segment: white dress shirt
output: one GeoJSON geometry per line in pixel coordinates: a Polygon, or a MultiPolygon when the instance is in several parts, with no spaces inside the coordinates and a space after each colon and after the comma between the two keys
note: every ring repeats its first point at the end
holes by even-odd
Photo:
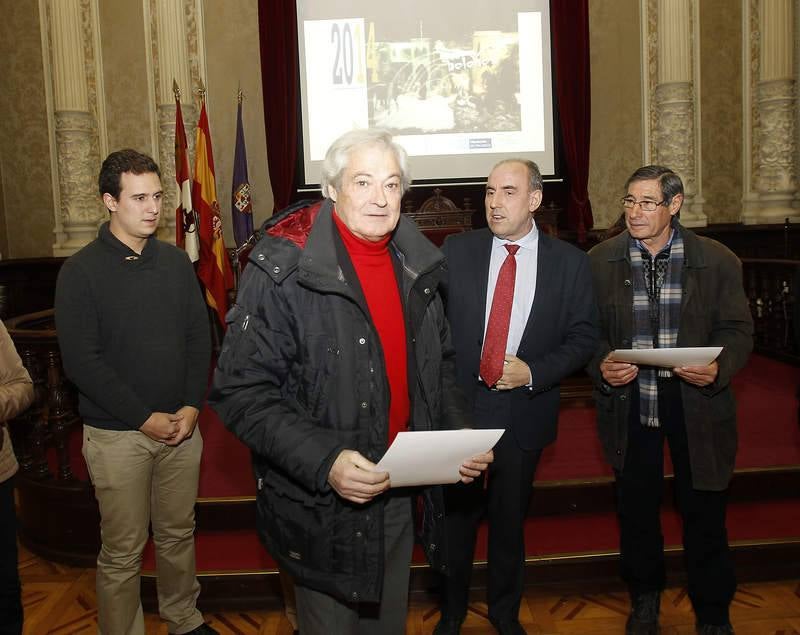
{"type": "Polygon", "coordinates": [[[493,237],[487,288],[484,328],[484,342],[496,284],[500,269],[509,252],[503,246],[510,243],[520,246],[515,256],[517,265],[513,300],[507,344],[506,353],[516,356],[533,304],[536,286],[538,249],[538,230],[535,223],[530,232],[519,240],[513,241],[493,237]]]}

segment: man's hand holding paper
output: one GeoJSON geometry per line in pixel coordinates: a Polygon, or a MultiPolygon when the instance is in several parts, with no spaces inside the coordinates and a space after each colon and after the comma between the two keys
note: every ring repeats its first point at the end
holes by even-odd
{"type": "Polygon", "coordinates": [[[673,368],[673,373],[688,383],[699,387],[703,387],[709,385],[715,381],[718,374],[719,367],[717,361],[715,360],[709,364],[700,366],[686,366],[673,368]]]}
{"type": "Polygon", "coordinates": [[[503,433],[503,429],[478,430],[474,429],[452,430],[401,432],[375,467],[377,471],[388,472],[392,487],[398,487],[441,484],[452,484],[460,481],[468,483],[480,475],[494,459],[492,449],[503,433]]]}
{"type": "Polygon", "coordinates": [[[617,349],[610,352],[606,360],[617,362],[627,362],[633,364],[655,366],[669,368],[695,366],[706,366],[716,359],[722,350],[722,346],[710,346],[706,347],[677,347],[626,349],[617,349]]]}
{"type": "Polygon", "coordinates": [[[638,374],[638,366],[629,362],[616,361],[612,359],[613,351],[600,363],[600,370],[604,381],[611,386],[617,387],[625,385],[632,381],[638,374]]]}
{"type": "Polygon", "coordinates": [[[700,387],[709,385],[715,381],[719,370],[716,359],[723,347],[695,347],[689,348],[625,349],[618,349],[610,352],[600,365],[600,370],[605,383],[617,387],[627,384],[638,375],[638,365],[650,365],[670,368],[675,375],[690,384],[700,387]]]}
{"type": "Polygon", "coordinates": [[[357,451],[351,450],[342,450],[331,467],[328,477],[328,482],[341,497],[352,502],[362,504],[368,502],[378,495],[387,490],[390,486],[388,473],[384,471],[376,471],[376,466],[357,451]]]}
{"type": "Polygon", "coordinates": [[[494,458],[493,450],[489,450],[488,452],[474,456],[470,459],[462,464],[459,472],[461,476],[461,482],[466,484],[470,483],[488,468],[489,464],[493,462],[494,458]]]}

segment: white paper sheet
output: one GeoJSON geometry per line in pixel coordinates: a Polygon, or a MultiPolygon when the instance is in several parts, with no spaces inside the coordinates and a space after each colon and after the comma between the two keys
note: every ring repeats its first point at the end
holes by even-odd
{"type": "Polygon", "coordinates": [[[377,466],[376,471],[389,471],[392,487],[397,487],[455,483],[460,479],[459,468],[466,459],[485,452],[494,447],[504,431],[503,429],[460,429],[458,430],[400,432],[377,466]]]}
{"type": "Polygon", "coordinates": [[[616,349],[611,354],[611,360],[617,361],[670,368],[685,366],[700,366],[707,365],[719,355],[723,348],[719,347],[695,347],[673,348],[643,349],[616,349]]]}

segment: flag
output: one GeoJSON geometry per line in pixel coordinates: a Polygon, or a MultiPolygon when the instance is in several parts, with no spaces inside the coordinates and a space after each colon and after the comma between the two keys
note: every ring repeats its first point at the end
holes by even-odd
{"type": "Polygon", "coordinates": [[[253,232],[252,208],[246,156],[246,147],[244,137],[242,121],[242,94],[239,90],[238,100],[236,140],[232,184],[232,215],[234,238],[238,247],[245,243],[253,232]]]}
{"type": "Polygon", "coordinates": [[[192,262],[196,262],[199,258],[199,244],[197,232],[197,223],[192,203],[191,182],[191,174],[189,165],[188,146],[183,120],[180,101],[176,94],[175,158],[175,175],[177,188],[176,199],[176,245],[186,250],[192,262]]]}
{"type": "Polygon", "coordinates": [[[198,269],[198,275],[205,288],[207,304],[217,313],[221,326],[225,328],[225,315],[227,311],[227,290],[233,287],[233,275],[223,239],[223,230],[216,190],[212,146],[205,102],[203,100],[198,124],[196,138],[194,179],[192,189],[192,204],[197,213],[199,226],[200,255],[198,269]]]}

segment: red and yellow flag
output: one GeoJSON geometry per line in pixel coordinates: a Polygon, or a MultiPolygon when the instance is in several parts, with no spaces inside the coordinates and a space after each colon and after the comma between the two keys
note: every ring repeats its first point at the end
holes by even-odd
{"type": "Polygon", "coordinates": [[[228,307],[227,290],[233,288],[233,276],[229,260],[224,246],[222,222],[217,198],[213,157],[210,132],[205,102],[203,100],[196,134],[195,163],[192,191],[193,207],[198,216],[199,227],[200,253],[198,275],[206,289],[206,300],[210,307],[216,311],[221,325],[225,329],[225,316],[228,307]]]}

